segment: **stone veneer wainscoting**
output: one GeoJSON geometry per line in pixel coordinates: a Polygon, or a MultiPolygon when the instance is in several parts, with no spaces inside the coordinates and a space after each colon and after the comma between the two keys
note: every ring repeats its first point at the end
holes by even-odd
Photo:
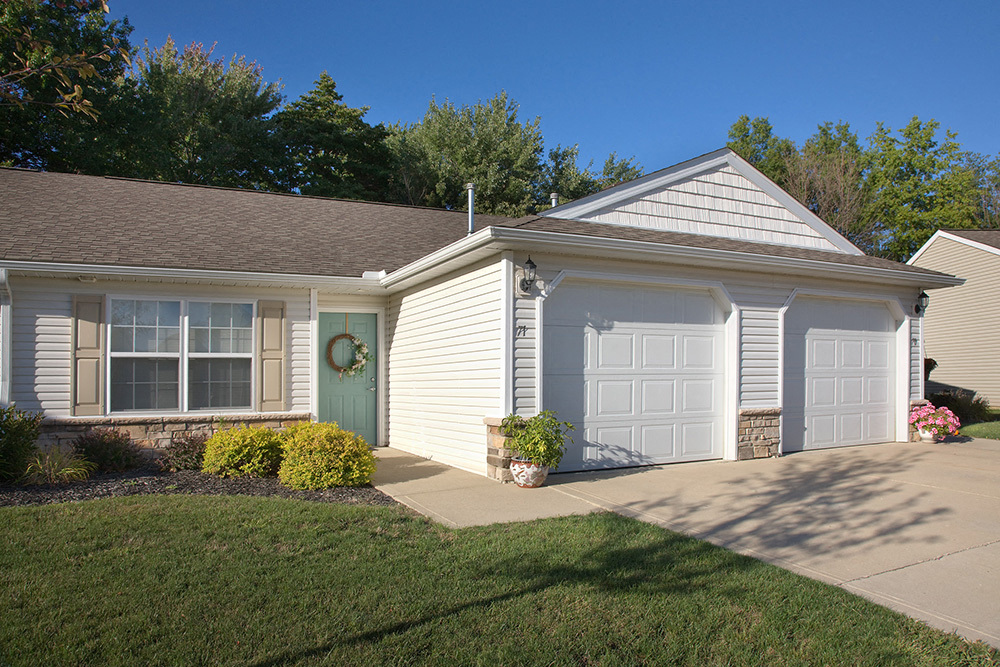
{"type": "Polygon", "coordinates": [[[743,409],[739,410],[738,445],[737,460],[745,460],[779,456],[781,408],[761,408],[759,409],[743,409]]]}
{"type": "Polygon", "coordinates": [[[279,429],[300,421],[310,421],[310,413],[272,413],[268,414],[195,415],[180,415],[164,417],[113,417],[57,418],[46,419],[41,422],[39,444],[43,446],[68,444],[87,430],[95,428],[114,428],[127,432],[138,445],[152,454],[186,435],[193,433],[205,433],[210,435],[218,430],[244,424],[279,429]]]}
{"type": "Polygon", "coordinates": [[[513,482],[513,477],[509,467],[514,451],[506,447],[507,437],[501,434],[501,427],[502,419],[496,418],[485,418],[484,423],[487,427],[487,477],[504,483],[513,482]]]}

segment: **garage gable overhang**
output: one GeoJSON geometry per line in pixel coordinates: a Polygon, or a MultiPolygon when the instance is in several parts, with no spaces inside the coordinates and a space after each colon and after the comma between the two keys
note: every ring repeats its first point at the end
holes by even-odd
{"type": "MultiPolygon", "coordinates": [[[[830,252],[830,260],[812,259],[708,248],[507,227],[489,227],[424,257],[385,276],[380,283],[392,293],[508,250],[542,253],[565,254],[588,257],[675,264],[693,264],[704,267],[793,276],[823,276],[841,280],[910,286],[921,289],[934,289],[964,284],[963,279],[935,272],[879,266],[868,266],[837,262],[839,255],[830,252]]],[[[850,254],[843,258],[858,259],[850,254]]]]}

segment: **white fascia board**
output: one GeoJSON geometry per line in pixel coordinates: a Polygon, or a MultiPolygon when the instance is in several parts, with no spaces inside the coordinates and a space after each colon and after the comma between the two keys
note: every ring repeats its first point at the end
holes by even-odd
{"type": "Polygon", "coordinates": [[[937,276],[885,268],[859,266],[807,259],[783,257],[744,252],[585,236],[511,228],[490,228],[495,230],[496,248],[515,247],[537,249],[542,248],[555,252],[574,252],[606,257],[613,253],[620,258],[675,261],[722,268],[752,269],[766,273],[786,273],[813,276],[823,274],[863,281],[887,282],[931,288],[953,286],[963,284],[963,279],[950,276],[937,276]]]}
{"type": "Polygon", "coordinates": [[[242,272],[218,270],[161,268],[7,260],[1,260],[0,267],[12,272],[69,278],[74,277],[124,279],[150,279],[217,282],[240,284],[264,284],[278,286],[327,288],[338,292],[384,294],[379,277],[352,277],[254,272],[242,272]]]}
{"type": "Polygon", "coordinates": [[[844,253],[858,255],[865,254],[821,219],[750,164],[728,148],[723,148],[635,180],[542,212],[538,215],[568,219],[575,219],[680,181],[724,165],[730,166],[761,189],[844,253]]]}
{"type": "Polygon", "coordinates": [[[906,263],[912,266],[932,243],[939,238],[943,238],[995,255],[1000,256],[1000,249],[983,243],[961,237],[944,230],[938,229],[928,240],[906,263]]]}
{"type": "Polygon", "coordinates": [[[748,269],[768,273],[785,273],[812,276],[825,274],[847,279],[918,286],[923,289],[961,285],[965,280],[949,276],[936,276],[876,267],[855,266],[822,261],[716,249],[703,248],[503,227],[488,227],[389,274],[381,283],[393,292],[461,267],[500,251],[511,249],[571,253],[609,258],[655,261],[669,261],[731,269],[748,269]]]}

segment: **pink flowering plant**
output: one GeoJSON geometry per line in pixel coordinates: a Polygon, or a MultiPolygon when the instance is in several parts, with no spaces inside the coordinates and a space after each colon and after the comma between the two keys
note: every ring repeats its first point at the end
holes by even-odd
{"type": "Polygon", "coordinates": [[[936,438],[942,438],[950,434],[957,434],[960,426],[959,420],[951,410],[944,406],[937,408],[930,403],[913,409],[910,414],[909,423],[915,426],[918,430],[930,432],[936,438]]]}

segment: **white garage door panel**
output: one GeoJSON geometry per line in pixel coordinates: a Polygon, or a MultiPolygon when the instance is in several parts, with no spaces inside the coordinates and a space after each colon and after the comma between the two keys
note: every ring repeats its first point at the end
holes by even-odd
{"type": "Polygon", "coordinates": [[[579,470],[722,458],[723,368],[723,318],[713,298],[706,291],[644,287],[602,287],[564,282],[544,303],[543,408],[557,411],[559,417],[578,426],[559,470],[579,470]]]}
{"type": "Polygon", "coordinates": [[[893,439],[893,358],[895,322],[885,305],[869,302],[801,298],[794,302],[787,313],[785,324],[784,399],[782,438],[785,451],[885,442],[893,439]]]}

